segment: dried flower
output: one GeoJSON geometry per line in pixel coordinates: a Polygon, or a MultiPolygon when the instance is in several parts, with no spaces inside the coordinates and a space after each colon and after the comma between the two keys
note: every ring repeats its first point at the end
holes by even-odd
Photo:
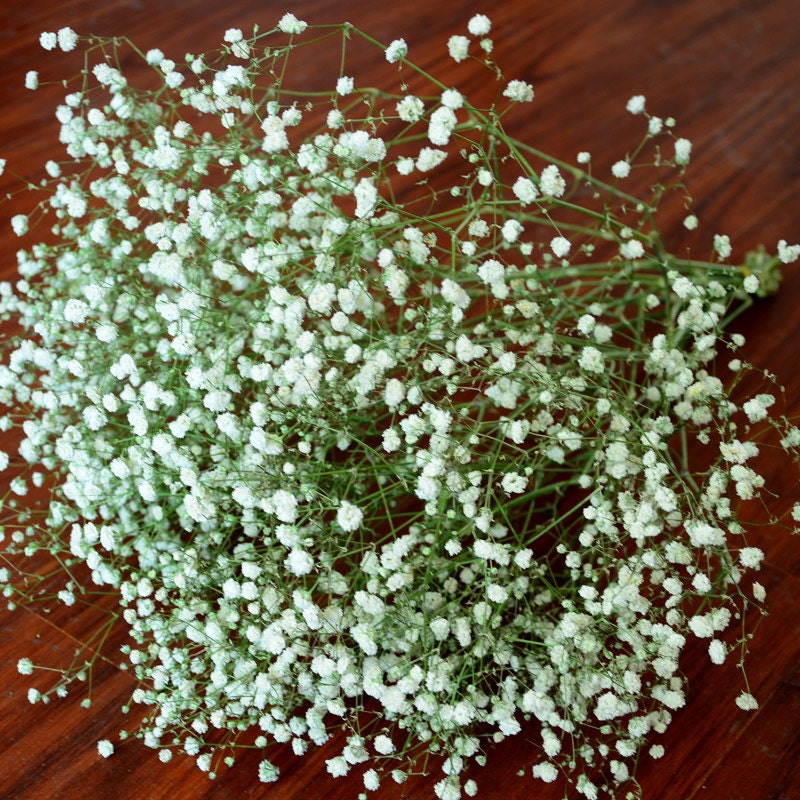
{"type": "MultiPolygon", "coordinates": [[[[344,100],[361,80],[336,73],[329,94],[263,90],[277,59],[320,40],[301,36],[308,24],[287,13],[268,33],[226,30],[219,52],[174,61],[155,48],[143,57],[164,84],[156,94],[129,86],[121,60],[89,65],[57,111],[65,154],[47,161],[34,212],[11,216],[21,280],[0,286],[0,315],[20,321],[22,332],[2,342],[0,431],[19,427],[20,447],[0,457],[13,499],[6,506],[15,530],[2,544],[15,563],[48,549],[70,568],[54,595],[67,606],[85,594],[72,564],[84,564],[92,584],[118,595],[129,665],[140,682],[133,699],[157,709],[140,733],[166,763],[181,749],[205,772],[216,763],[208,731],[257,729],[256,748],[287,741],[299,757],[341,728],[343,748],[325,761],[331,776],[358,773],[366,791],[377,791],[385,774],[402,783],[417,749],[441,754],[443,775],[433,790],[443,800],[478,792],[465,770],[481,757],[479,735],[516,736],[527,718],[539,723],[541,741],[533,776],[550,783],[563,771],[583,796],[593,798],[629,780],[641,752],[660,758],[664,747],[647,742],[688,699],[679,660],[690,636],[707,639],[710,662],[725,662],[748,571],[759,569],[765,553],[744,543],[741,504],[764,493],[751,428],[772,430],[796,464],[800,433],[779,414],[771,391],[739,397],[717,375],[743,374],[742,338],[723,329],[733,309],[772,289],[776,265],[800,258],[800,246],[779,241],[775,258],[761,251],[732,267],[730,237],[715,235],[712,262],[664,254],[657,202],[682,181],[692,146],[634,96],[626,103],[642,139],[610,167],[614,179],[646,174],[648,147],[664,174],[641,203],[591,174],[589,152],[578,153],[576,167],[523,146],[506,133],[500,117],[535,97],[530,83],[502,79],[502,115],[413,67],[419,85],[360,92],[356,111],[344,100]],[[24,500],[33,487],[50,493],[44,512],[24,500]],[[732,372],[711,366],[719,345],[732,372]],[[40,219],[53,234],[31,244],[40,219]],[[365,702],[380,725],[363,725],[365,702]],[[700,459],[683,441],[703,442],[700,459]]],[[[490,39],[454,35],[446,43],[450,57],[496,74],[490,39]]],[[[6,595],[35,600],[37,571],[1,569],[6,595]]],[[[30,703],[47,702],[92,667],[78,659],[51,690],[29,689],[30,703]]],[[[73,50],[81,40],[69,27],[40,37],[44,49],[73,50]]],[[[407,42],[398,39],[376,53],[409,73],[407,42]]],[[[492,21],[479,13],[466,24],[470,36],[488,37],[492,21]]],[[[261,782],[278,780],[278,768],[265,758],[257,770],[261,782]]],[[[347,24],[343,41],[371,38],[347,24]]],[[[744,710],[758,707],[747,691],[735,701],[744,710]]],[[[110,757],[115,746],[103,738],[97,752],[110,757]]],[[[32,660],[21,658],[18,673],[32,675],[32,660]]],[[[685,228],[699,226],[688,207],[685,228]]],[[[110,43],[90,36],[88,49],[110,43]]]]}

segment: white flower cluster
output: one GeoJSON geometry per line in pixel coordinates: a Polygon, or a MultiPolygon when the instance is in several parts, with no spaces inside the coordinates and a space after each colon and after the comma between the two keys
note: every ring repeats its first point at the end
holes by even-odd
{"type": "MultiPolygon", "coordinates": [[[[279,102],[258,87],[272,65],[261,37],[279,34],[301,48],[306,23],[287,13],[272,34],[225,33],[226,67],[212,70],[213,56],[191,56],[182,66],[153,50],[146,58],[163,75],[164,91],[144,98],[107,62],[88,69],[101,88],[71,92],[58,112],[71,170],[52,169],[44,210],[55,220],[62,240],[19,250],[20,282],[0,285],[0,314],[20,319],[26,331],[2,348],[0,403],[27,411],[18,457],[29,469],[11,485],[18,496],[52,476],[52,498],[42,528],[58,531],[71,556],[87,565],[94,583],[116,589],[132,639],[127,655],[142,684],[134,699],[154,707],[142,736],[152,748],[179,742],[204,770],[212,763],[202,735],[210,730],[259,729],[258,746],[287,741],[299,756],[341,727],[349,731],[342,753],[326,761],[334,777],[360,768],[368,791],[409,771],[396,730],[444,755],[441,798],[475,794],[466,769],[481,754],[480,730],[499,741],[538,721],[543,755],[533,775],[550,782],[567,763],[583,796],[599,796],[587,773],[608,763],[615,781],[624,782],[638,753],[686,701],[678,660],[689,636],[708,638],[711,662],[723,663],[734,606],[727,593],[764,555],[746,542],[735,508],[763,488],[747,430],[768,420],[774,398],[765,392],[735,403],[711,367],[728,308],[757,287],[739,269],[651,257],[658,237],[649,205],[632,225],[629,197],[558,161],[526,162],[499,126],[455,88],[374,96],[366,121],[340,112],[338,100],[354,91],[354,77],[339,75],[325,101],[279,102]],[[398,200],[391,181],[417,172],[454,202],[429,220],[398,200]],[[562,211],[562,197],[579,180],[599,196],[602,211],[586,206],[586,242],[562,211]],[[601,271],[592,256],[592,238],[612,241],[616,253],[601,271]],[[381,711],[382,724],[353,733],[366,701],[381,711]],[[469,165],[463,183],[437,167],[447,160],[469,165]],[[685,438],[703,444],[699,470],[680,444],[685,438]],[[480,149],[476,130],[496,141],[492,156],[480,149]]],[[[490,19],[477,14],[467,27],[491,53],[490,19]]],[[[42,46],[72,49],[77,39],[69,29],[42,36],[42,46]]],[[[512,79],[502,93],[516,103],[534,99],[529,84],[512,79]]],[[[472,40],[454,35],[447,47],[456,62],[467,58],[472,40]]],[[[671,167],[681,171],[692,146],[678,138],[671,167]]],[[[408,58],[400,38],[384,50],[391,64],[408,58]]],[[[259,780],[276,781],[278,769],[265,758],[259,780]]],[[[780,260],[797,259],[798,247],[779,243],[780,260]]],[[[82,590],[70,581],[59,596],[67,604],[82,590]]],[[[11,221],[20,237],[29,236],[27,215],[11,221]]],[[[611,171],[623,181],[633,165],[623,159],[611,171]]],[[[645,115],[644,97],[633,97],[627,110],[645,115]]],[[[730,255],[730,240],[718,236],[717,256],[730,255]]],[[[800,447],[800,433],[787,432],[786,448],[800,447]]]]}

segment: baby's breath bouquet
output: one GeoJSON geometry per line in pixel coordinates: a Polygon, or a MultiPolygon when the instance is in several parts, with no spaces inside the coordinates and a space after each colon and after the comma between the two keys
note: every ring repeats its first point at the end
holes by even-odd
{"type": "MultiPolygon", "coordinates": [[[[504,76],[492,60],[491,21],[480,14],[446,44],[452,60],[486,72],[491,98],[481,106],[412,63],[402,38],[384,46],[348,24],[312,28],[288,13],[271,32],[227,30],[220,50],[175,61],[121,39],[79,38],[69,28],[40,37],[45,49],[85,47],[86,66],[57,111],[66,155],[48,162],[29,214],[14,217],[20,279],[0,286],[0,315],[18,331],[1,346],[2,429],[21,442],[0,464],[15,474],[3,499],[5,595],[11,604],[28,604],[53,587],[24,565],[44,552],[61,565],[57,599],[67,605],[113,590],[130,637],[122,661],[141,681],[132,698],[149,709],[138,734],[166,760],[183,751],[213,775],[243,741],[265,751],[257,777],[268,783],[279,776],[268,749],[287,742],[299,757],[341,728],[343,751],[326,762],[333,777],[357,772],[367,793],[436,761],[444,772],[435,793],[443,800],[476,794],[476,772],[492,742],[532,729],[542,745],[528,768],[543,782],[564,775],[583,798],[637,796],[633,768],[642,751],[659,756],[657,738],[686,700],[679,655],[692,637],[705,639],[714,665],[745,645],[746,633],[726,634],[732,619],[764,598],[764,588],[745,577],[764,557],[749,541],[741,507],[765,491],[755,464],[762,438],[776,436],[793,464],[800,431],[780,415],[772,389],[737,353],[744,340],[725,326],[756,297],[776,289],[778,264],[797,260],[800,247],[781,241],[774,257],[761,250],[732,266],[730,239],[718,234],[707,261],[670,255],[658,230],[659,205],[666,195],[686,204],[685,227],[697,226],[683,182],[692,144],[636,96],[626,106],[641,122],[641,136],[607,174],[595,174],[589,152],[567,164],[509,136],[503,122],[535,94],[528,82],[504,76]],[[339,71],[324,89],[304,86],[299,63],[333,44],[339,71]],[[390,89],[347,74],[347,54],[352,46],[371,47],[390,89]],[[121,70],[123,57],[140,56],[148,72],[139,88],[121,70]],[[653,184],[645,193],[629,191],[647,173],[653,184]]],[[[30,702],[81,690],[94,650],[53,684],[25,657],[19,671],[39,676],[30,702]]],[[[737,702],[744,710],[757,705],[745,684],[737,702]]]]}

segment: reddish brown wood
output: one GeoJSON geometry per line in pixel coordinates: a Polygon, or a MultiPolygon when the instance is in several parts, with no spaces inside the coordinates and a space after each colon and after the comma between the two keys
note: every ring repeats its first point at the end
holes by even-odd
{"type": "MultiPolygon", "coordinates": [[[[674,116],[696,149],[688,181],[705,233],[692,235],[682,230],[680,203],[667,207],[665,227],[671,246],[705,256],[713,233],[731,233],[739,255],[763,242],[772,249],[779,238],[798,241],[800,212],[800,14],[795,0],[630,0],[553,2],[520,0],[493,3],[453,0],[445,5],[418,0],[396,4],[357,0],[298,0],[292,10],[314,23],[347,19],[385,42],[404,35],[414,58],[466,92],[479,91],[481,81],[443,55],[447,37],[463,30],[470,15],[481,11],[493,17],[497,59],[508,76],[528,79],[536,85],[537,102],[512,122],[515,134],[568,161],[580,150],[591,149],[597,169],[604,170],[634,144],[639,122],[623,111],[628,97],[643,92],[655,113],[674,116]]],[[[252,750],[212,783],[185,757],[164,766],[136,740],[127,740],[107,762],[96,755],[95,741],[134,726],[137,709],[128,718],[119,711],[136,684],[110,661],[100,661],[95,670],[92,708],[80,708],[81,692],[45,707],[28,705],[25,695],[31,679],[18,675],[14,666],[21,654],[56,665],[69,663],[76,642],[103,618],[87,608],[42,614],[1,611],[0,668],[0,797],[16,800],[142,798],[146,800],[226,800],[230,798],[354,798],[362,788],[355,781],[331,780],[323,761],[335,753],[335,744],[296,761],[286,750],[276,756],[284,777],[267,788],[254,779],[259,755],[252,750]]],[[[768,589],[770,616],[763,620],[752,643],[747,676],[762,708],[745,716],[732,704],[741,684],[734,657],[723,667],[711,667],[701,642],[691,645],[683,666],[690,680],[690,701],[663,738],[668,753],[659,762],[644,758],[639,775],[645,798],[667,800],[799,800],[800,701],[797,665],[800,661],[800,542],[765,526],[752,539],[769,553],[760,579],[768,589]]],[[[73,55],[45,54],[36,44],[39,32],[69,25],[82,32],[129,35],[144,49],[157,46],[177,55],[214,46],[227,27],[271,26],[287,8],[274,0],[179,0],[170,4],[153,0],[5,0],[0,9],[1,100],[0,154],[19,175],[34,179],[53,150],[57,131],[51,112],[61,95],[58,85],[30,93],[22,87],[26,69],[38,68],[43,79],[76,72],[81,62],[73,55]]],[[[745,314],[737,325],[748,337],[752,360],[780,376],[794,414],[800,413],[800,372],[796,367],[800,329],[800,274],[788,268],[781,293],[745,314]]],[[[500,745],[478,778],[484,798],[558,800],[564,787],[545,788],[515,771],[536,761],[534,729],[500,745]]],[[[7,228],[9,216],[27,208],[24,194],[0,208],[0,279],[13,275],[15,243],[7,228]]],[[[436,773],[379,791],[380,800],[430,796],[436,773]]],[[[779,491],[774,507],[789,508],[800,492],[768,455],[765,466],[779,491]]],[[[364,76],[371,65],[385,74],[373,55],[355,55],[352,72],[364,76]]],[[[326,76],[318,63],[304,67],[310,81],[326,76]]],[[[14,179],[0,176],[0,192],[12,191],[14,179]]]]}

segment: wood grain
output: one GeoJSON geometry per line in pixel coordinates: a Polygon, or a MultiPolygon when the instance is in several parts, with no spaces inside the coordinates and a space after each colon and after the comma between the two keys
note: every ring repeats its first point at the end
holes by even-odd
{"type": "MultiPolygon", "coordinates": [[[[623,111],[628,97],[643,92],[655,114],[674,115],[695,149],[688,181],[705,232],[690,235],[679,225],[684,212],[678,203],[665,208],[664,225],[669,245],[705,257],[713,233],[730,233],[739,255],[763,243],[773,250],[778,239],[800,240],[800,8],[795,0],[571,0],[561,3],[532,0],[489,2],[411,0],[398,4],[359,0],[297,0],[291,11],[317,24],[347,19],[382,41],[405,36],[413,58],[465,92],[480,91],[480,81],[445,57],[445,41],[479,11],[492,17],[497,60],[508,75],[533,82],[537,101],[513,122],[513,133],[568,161],[587,148],[600,172],[622,157],[637,135],[637,121],[623,111]]],[[[138,711],[120,712],[136,684],[109,659],[94,670],[92,708],[80,708],[81,692],[47,706],[28,704],[25,695],[31,679],[16,674],[19,655],[58,665],[68,663],[80,637],[103,621],[102,613],[84,607],[45,614],[0,611],[0,797],[12,800],[67,800],[127,798],[186,800],[355,798],[361,789],[356,780],[330,779],[323,760],[338,752],[335,742],[296,761],[286,749],[276,754],[283,778],[267,788],[254,778],[260,755],[252,750],[212,782],[185,757],[164,766],[135,739],[123,742],[109,761],[98,758],[95,742],[134,725],[138,711]]],[[[713,668],[701,643],[689,647],[683,667],[690,681],[689,702],[662,739],[667,751],[662,760],[643,759],[638,777],[647,800],[798,800],[800,793],[800,542],[764,525],[752,539],[769,553],[759,580],[767,587],[770,615],[761,622],[751,648],[747,678],[762,707],[746,716],[733,705],[742,679],[733,660],[713,668]]],[[[81,63],[73,55],[43,53],[36,44],[39,32],[69,25],[81,32],[128,35],[143,49],[157,47],[177,56],[215,46],[227,27],[271,26],[288,9],[274,0],[159,0],[5,0],[0,9],[0,155],[23,178],[35,179],[55,146],[58,128],[51,115],[61,87],[45,86],[35,93],[22,88],[26,70],[37,68],[44,79],[76,72],[81,63]]],[[[736,324],[749,338],[748,355],[783,381],[792,412],[800,414],[800,274],[788,268],[781,292],[744,315],[736,324]]],[[[564,786],[544,787],[516,770],[536,762],[535,729],[500,744],[477,778],[483,798],[558,800],[564,786]]],[[[0,207],[0,280],[13,276],[15,243],[7,219],[26,208],[24,194],[0,207]]],[[[379,800],[431,797],[436,773],[378,791],[379,800]]],[[[774,502],[785,509],[800,497],[800,489],[785,478],[776,459],[764,465],[779,492],[774,502]]],[[[354,57],[353,72],[364,75],[375,55],[354,57]]],[[[326,77],[320,64],[304,66],[310,81],[326,77]]],[[[0,194],[13,190],[14,177],[0,176],[0,194]]]]}

